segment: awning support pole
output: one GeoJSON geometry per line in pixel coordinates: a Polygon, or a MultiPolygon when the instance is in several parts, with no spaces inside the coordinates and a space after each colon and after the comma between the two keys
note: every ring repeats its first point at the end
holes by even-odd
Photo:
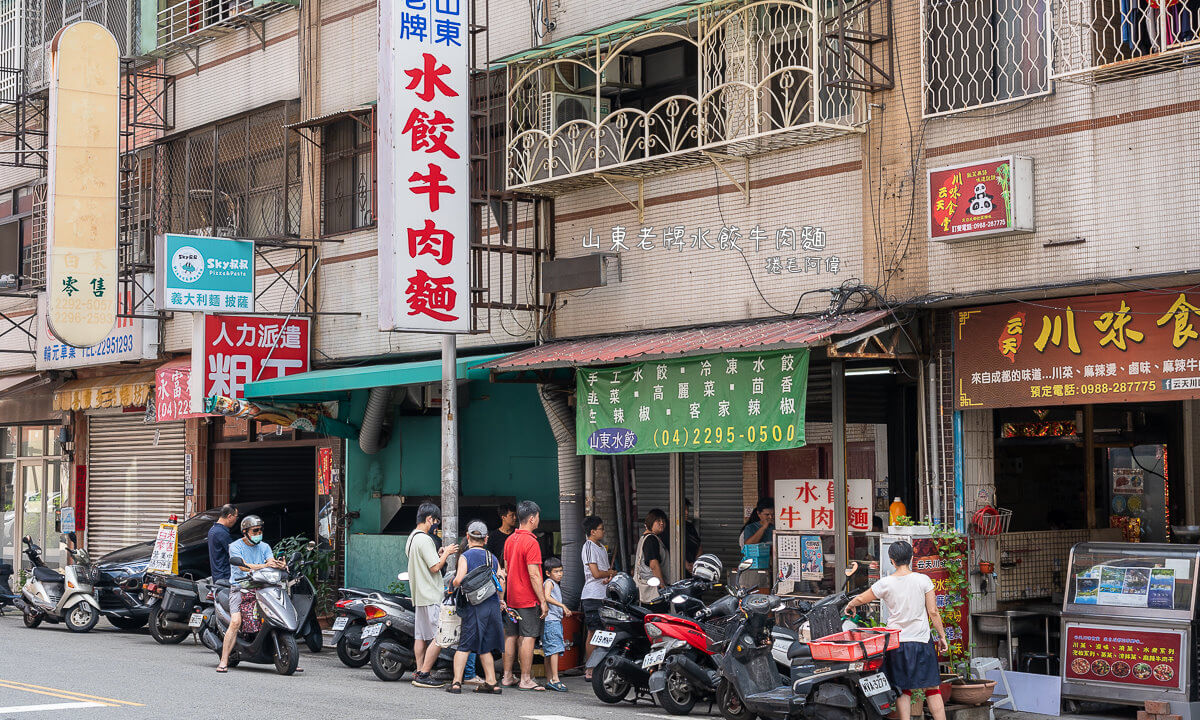
{"type": "Polygon", "coordinates": [[[834,580],[836,584],[843,580],[839,576],[848,565],[847,508],[846,432],[845,421],[846,417],[845,398],[845,362],[841,360],[831,360],[833,468],[834,500],[834,547],[835,563],[834,580]]]}
{"type": "Polygon", "coordinates": [[[441,499],[443,544],[456,543],[458,536],[458,505],[459,483],[458,450],[456,358],[456,335],[447,334],[441,337],[442,368],[441,433],[441,499]]]}

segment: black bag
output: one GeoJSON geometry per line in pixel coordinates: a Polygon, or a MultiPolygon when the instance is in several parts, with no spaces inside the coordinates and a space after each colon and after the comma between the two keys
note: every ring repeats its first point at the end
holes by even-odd
{"type": "Polygon", "coordinates": [[[463,596],[470,605],[479,605],[496,594],[497,588],[493,578],[492,557],[489,552],[486,563],[467,573],[460,584],[459,588],[463,596]]]}

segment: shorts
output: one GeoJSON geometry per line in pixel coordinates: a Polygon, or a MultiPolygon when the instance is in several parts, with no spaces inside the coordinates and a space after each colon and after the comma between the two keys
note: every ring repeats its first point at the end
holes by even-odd
{"type": "Polygon", "coordinates": [[[593,631],[603,629],[604,623],[600,616],[600,609],[603,605],[603,600],[599,599],[582,599],[581,602],[585,625],[588,630],[593,631]]]}
{"type": "Polygon", "coordinates": [[[542,622],[539,606],[527,608],[511,608],[520,617],[519,622],[514,623],[507,615],[504,619],[504,630],[506,637],[540,638],[542,629],[542,622]]]}
{"type": "Polygon", "coordinates": [[[427,642],[436,639],[440,622],[440,604],[415,607],[414,612],[415,616],[414,625],[414,639],[427,642]]]}
{"type": "Polygon", "coordinates": [[[229,602],[228,609],[231,615],[236,613],[240,613],[240,608],[243,598],[243,590],[239,585],[235,584],[231,586],[229,594],[229,602]]]}
{"type": "Polygon", "coordinates": [[[552,620],[547,619],[544,623],[541,638],[542,649],[545,656],[561,654],[565,651],[565,645],[561,620],[556,619],[552,620]]]}

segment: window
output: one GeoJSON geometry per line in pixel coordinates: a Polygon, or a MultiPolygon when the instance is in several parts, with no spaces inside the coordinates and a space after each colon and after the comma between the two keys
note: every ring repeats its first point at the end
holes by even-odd
{"type": "Polygon", "coordinates": [[[1049,91],[1049,37],[1047,0],[924,0],[923,46],[925,69],[925,115],[930,116],[950,113],[1043,94],[1049,91]]]}
{"type": "Polygon", "coordinates": [[[28,535],[45,551],[43,557],[53,567],[62,563],[62,547],[58,540],[58,510],[62,507],[69,485],[65,474],[67,466],[56,438],[60,425],[0,425],[0,562],[12,564],[20,559],[20,537],[28,535]]]}
{"type": "Polygon", "coordinates": [[[373,124],[371,115],[359,115],[341,119],[326,125],[323,130],[322,152],[323,156],[323,220],[324,234],[335,234],[375,225],[374,183],[375,177],[373,146],[373,124]]]}
{"type": "Polygon", "coordinates": [[[33,195],[30,187],[24,187],[0,193],[0,289],[26,289],[34,286],[33,195]]]}

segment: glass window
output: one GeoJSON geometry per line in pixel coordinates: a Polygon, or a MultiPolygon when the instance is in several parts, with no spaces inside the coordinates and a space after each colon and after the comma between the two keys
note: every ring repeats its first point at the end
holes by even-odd
{"type": "Polygon", "coordinates": [[[323,216],[325,233],[338,233],[373,225],[375,220],[373,184],[374,172],[370,128],[367,124],[369,116],[347,118],[327,125],[323,130],[324,196],[323,216]]]}
{"type": "Polygon", "coordinates": [[[1196,555],[1194,550],[1167,553],[1144,550],[1131,543],[1127,546],[1077,546],[1073,556],[1071,580],[1068,584],[1068,603],[1079,605],[1134,607],[1168,610],[1189,610],[1193,585],[1196,580],[1196,555]]]}
{"type": "Polygon", "coordinates": [[[46,430],[45,426],[22,426],[20,429],[20,456],[25,457],[32,457],[44,455],[46,430]]]}
{"type": "Polygon", "coordinates": [[[59,439],[59,433],[62,426],[57,426],[53,425],[48,427],[47,431],[48,439],[48,450],[47,454],[51,456],[58,456],[62,455],[62,448],[59,439]]]}
{"type": "Polygon", "coordinates": [[[15,458],[17,453],[18,439],[18,429],[12,425],[7,427],[0,427],[0,457],[7,458],[15,458]]]}
{"type": "Polygon", "coordinates": [[[16,545],[16,532],[15,521],[16,511],[15,498],[16,494],[15,463],[0,463],[0,563],[15,565],[16,545]]]}

